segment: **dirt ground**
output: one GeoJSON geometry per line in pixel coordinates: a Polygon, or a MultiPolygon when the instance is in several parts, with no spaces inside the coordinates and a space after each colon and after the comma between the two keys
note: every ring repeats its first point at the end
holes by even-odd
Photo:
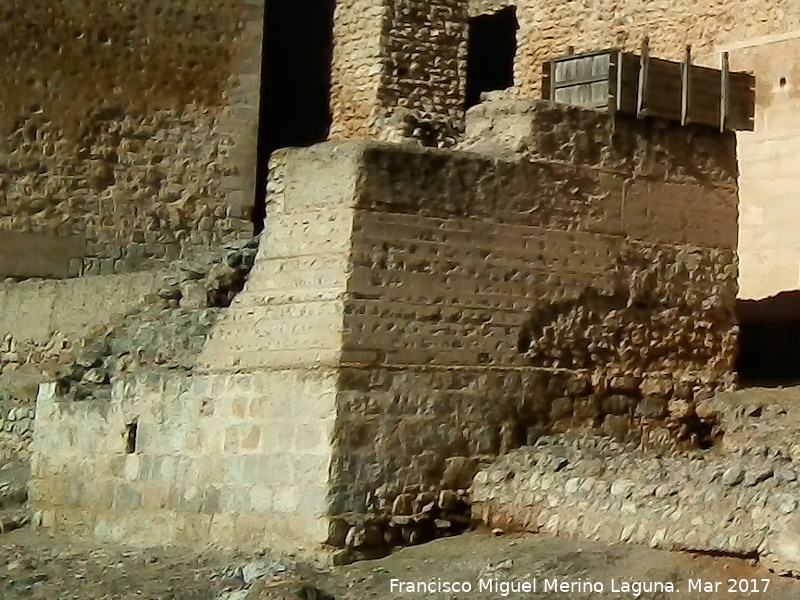
{"type": "Polygon", "coordinates": [[[400,551],[385,559],[326,569],[298,565],[290,558],[277,559],[266,556],[209,550],[202,552],[173,549],[135,549],[53,537],[27,528],[0,536],[0,599],[5,600],[29,599],[38,600],[342,600],[439,598],[443,599],[536,598],[575,600],[587,598],[698,599],[739,598],[792,599],[800,597],[800,581],[775,577],[744,560],[661,552],[634,546],[603,546],[537,536],[494,536],[489,533],[474,533],[400,551]],[[472,592],[401,591],[397,584],[413,582],[439,583],[464,582],[472,585],[472,592]],[[593,591],[544,591],[554,579],[561,583],[586,582],[593,584],[593,591]],[[660,582],[661,590],[637,594],[633,583],[626,592],[623,582],[660,582]],[[502,584],[536,581],[536,592],[505,591],[502,584]],[[715,593],[688,591],[691,579],[718,588],[715,593]],[[728,592],[733,579],[737,586],[756,586],[760,591],[753,593],[728,592]],[[497,588],[480,591],[480,581],[496,580],[497,588]],[[664,591],[669,581],[675,587],[673,592],[664,591]]]}

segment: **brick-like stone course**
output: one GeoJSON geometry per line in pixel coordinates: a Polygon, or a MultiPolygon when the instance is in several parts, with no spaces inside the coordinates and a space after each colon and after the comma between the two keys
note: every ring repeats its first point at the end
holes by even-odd
{"type": "Polygon", "coordinates": [[[322,420],[316,433],[301,425],[314,419],[313,406],[298,402],[286,404],[286,398],[297,398],[299,389],[314,395],[317,411],[326,415],[331,411],[321,401],[335,382],[312,376],[298,380],[297,373],[276,371],[257,375],[231,375],[189,376],[182,374],[146,373],[119,379],[114,383],[111,400],[62,401],[51,385],[42,388],[37,407],[38,423],[58,423],[58,427],[37,427],[31,501],[41,511],[42,525],[66,531],[90,532],[102,538],[139,544],[178,543],[296,549],[301,546],[311,553],[310,532],[317,531],[316,541],[325,541],[325,478],[327,470],[328,437],[322,420]],[[126,426],[136,422],[136,454],[126,454],[126,426]],[[80,472],[92,472],[92,478],[78,476],[80,472]]]}
{"type": "Polygon", "coordinates": [[[386,24],[387,7],[380,0],[351,0],[337,3],[334,25],[334,42],[331,99],[331,110],[333,118],[331,133],[331,140],[370,138],[374,135],[377,121],[380,117],[378,96],[383,68],[383,34],[386,24]]]}

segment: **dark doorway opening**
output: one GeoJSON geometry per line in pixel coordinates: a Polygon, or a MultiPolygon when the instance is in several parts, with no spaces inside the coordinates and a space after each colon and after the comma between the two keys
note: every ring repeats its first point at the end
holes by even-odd
{"type": "Polygon", "coordinates": [[[737,309],[737,314],[740,325],[739,350],[737,368],[740,384],[744,386],[783,386],[800,384],[800,291],[782,293],[773,297],[757,301],[739,301],[737,309]]]}
{"type": "Polygon", "coordinates": [[[468,41],[466,107],[469,108],[479,103],[482,93],[511,87],[514,83],[514,65],[517,49],[517,34],[518,24],[515,7],[509,7],[490,15],[483,15],[470,19],[468,41]]]}
{"type": "Polygon", "coordinates": [[[252,218],[256,234],[263,229],[269,157],[276,149],[293,146],[309,146],[327,139],[332,119],[330,107],[331,72],[333,41],[333,19],[335,0],[267,0],[265,7],[261,79],[261,96],[259,116],[257,182],[255,202],[252,218]]]}

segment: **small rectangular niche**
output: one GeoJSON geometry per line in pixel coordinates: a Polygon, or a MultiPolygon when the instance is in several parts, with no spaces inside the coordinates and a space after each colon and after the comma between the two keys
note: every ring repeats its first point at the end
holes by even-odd
{"type": "Polygon", "coordinates": [[[125,449],[127,454],[135,454],[137,449],[137,435],[138,425],[137,421],[133,421],[133,422],[126,425],[125,438],[125,449]]]}

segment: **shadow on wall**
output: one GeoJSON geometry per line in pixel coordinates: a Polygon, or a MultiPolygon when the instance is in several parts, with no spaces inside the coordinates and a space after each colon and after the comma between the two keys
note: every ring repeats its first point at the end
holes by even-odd
{"type": "Polygon", "coordinates": [[[288,147],[304,147],[325,141],[328,137],[332,119],[330,104],[334,0],[267,0],[265,8],[265,21],[262,53],[261,96],[259,117],[258,156],[256,198],[252,218],[256,234],[263,229],[269,156],[277,149],[288,147]]]}
{"type": "Polygon", "coordinates": [[[755,386],[800,385],[800,291],[791,291],[758,301],[750,300],[739,301],[737,305],[737,315],[740,325],[740,345],[737,367],[740,385],[748,387],[755,386]]]}

